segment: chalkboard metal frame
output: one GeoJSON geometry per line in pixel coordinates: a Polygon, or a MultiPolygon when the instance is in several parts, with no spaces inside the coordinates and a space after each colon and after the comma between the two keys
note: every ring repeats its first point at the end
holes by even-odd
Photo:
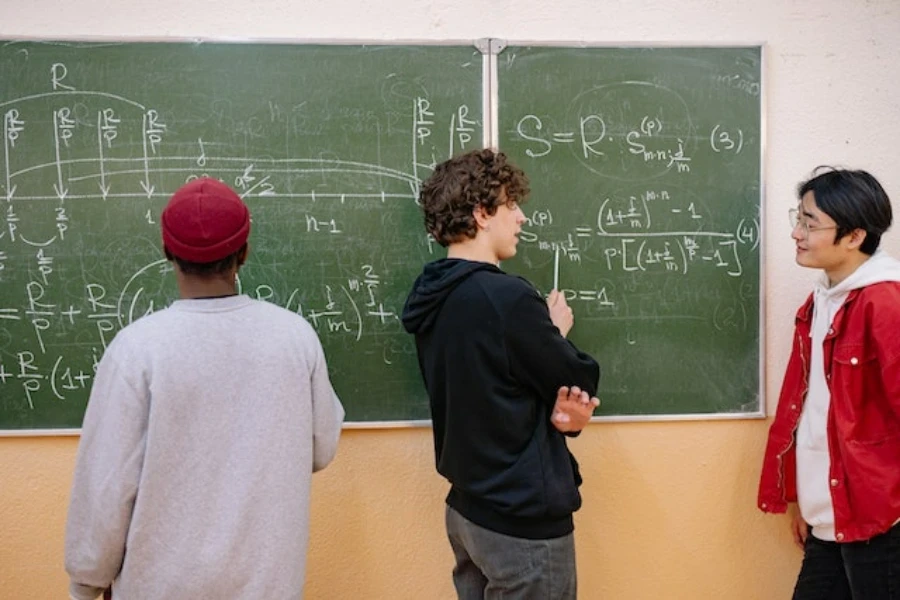
{"type": "MultiPolygon", "coordinates": [[[[490,38],[471,40],[415,40],[312,39],[200,38],[146,38],[74,37],[67,40],[7,37],[7,41],[81,43],[131,43],[150,42],[210,44],[281,44],[353,46],[460,46],[470,45],[482,52],[482,143],[487,146],[498,147],[500,138],[498,113],[499,107],[497,68],[498,55],[507,46],[518,45],[574,48],[669,48],[692,47],[707,48],[738,47],[759,48],[761,61],[760,74],[760,204],[759,211],[762,218],[765,214],[765,190],[766,106],[766,44],[751,42],[706,44],[677,42],[590,43],[586,42],[509,40],[490,38]]],[[[764,366],[765,322],[765,226],[761,217],[759,227],[760,276],[759,287],[760,298],[759,313],[759,382],[758,409],[752,412],[730,413],[684,414],[615,415],[593,417],[593,422],[668,421],[718,420],[765,418],[765,371],[764,366]]],[[[430,426],[430,420],[351,421],[344,424],[347,429],[368,429],[430,426]]],[[[80,434],[80,428],[1,429],[0,436],[63,436],[80,434]]]]}

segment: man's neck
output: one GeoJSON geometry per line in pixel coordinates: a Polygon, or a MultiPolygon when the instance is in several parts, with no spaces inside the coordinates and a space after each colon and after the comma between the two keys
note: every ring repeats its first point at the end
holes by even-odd
{"type": "Polygon", "coordinates": [[[218,275],[211,277],[200,277],[178,273],[177,281],[181,299],[211,298],[231,296],[236,294],[236,288],[234,273],[229,273],[218,275]]]}
{"type": "Polygon", "coordinates": [[[482,262],[499,265],[499,259],[493,251],[476,240],[472,239],[464,242],[453,243],[448,247],[447,258],[469,260],[469,261],[482,262]]]}
{"type": "Polygon", "coordinates": [[[829,287],[835,287],[851,275],[863,264],[871,257],[863,252],[858,252],[851,255],[837,267],[825,271],[829,283],[829,287]]]}

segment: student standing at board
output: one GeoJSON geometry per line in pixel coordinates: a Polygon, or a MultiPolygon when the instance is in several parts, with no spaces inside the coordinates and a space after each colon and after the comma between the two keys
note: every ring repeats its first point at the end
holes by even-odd
{"type": "Polygon", "coordinates": [[[893,221],[890,200],[877,180],[864,171],[826,170],[799,186],[799,206],[790,211],[798,265],[824,271],[813,291],[796,315],[793,346],[765,454],[759,489],[759,506],[764,512],[789,512],[793,538],[804,549],[804,559],[793,596],[795,600],[900,600],[900,263],[878,249],[881,237],[893,221]]]}
{"type": "Polygon", "coordinates": [[[160,216],[165,256],[172,262],[181,298],[169,307],[136,321],[119,332],[99,363],[83,425],[68,515],[65,562],[71,580],[70,595],[74,600],[90,600],[111,587],[112,597],[135,600],[302,598],[308,537],[311,473],[325,467],[335,455],[344,412],[329,380],[322,348],[313,328],[299,316],[274,305],[237,294],[236,277],[248,254],[249,210],[234,191],[214,179],[198,179],[177,190],[160,216]]]}
{"type": "Polygon", "coordinates": [[[599,401],[594,397],[600,373],[597,363],[564,338],[574,323],[572,313],[561,293],[553,289],[547,302],[526,280],[502,272],[498,262],[513,257],[525,217],[519,205],[528,195],[528,178],[501,153],[485,150],[471,152],[438,165],[419,194],[428,233],[448,249],[447,258],[427,264],[416,281],[404,307],[402,323],[415,336],[420,368],[430,400],[437,470],[452,484],[446,500],[446,528],[456,562],[452,577],[460,599],[557,600],[577,597],[572,514],[581,506],[579,466],[567,448],[564,434],[575,435],[585,426],[599,401]]]}

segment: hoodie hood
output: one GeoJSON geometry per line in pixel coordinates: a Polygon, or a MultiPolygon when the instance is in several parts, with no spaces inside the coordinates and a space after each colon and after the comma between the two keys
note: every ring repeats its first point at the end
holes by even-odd
{"type": "Polygon", "coordinates": [[[485,270],[503,272],[496,266],[489,263],[457,259],[442,259],[426,264],[420,276],[416,280],[403,308],[401,320],[406,331],[413,334],[424,332],[432,326],[446,299],[459,284],[475,272],[485,270]]]}
{"type": "Polygon", "coordinates": [[[823,272],[815,285],[815,292],[817,297],[828,298],[845,295],[852,290],[883,282],[900,282],[900,262],[879,249],[867,260],[845,279],[833,287],[828,287],[828,278],[823,272]]]}
{"type": "Polygon", "coordinates": [[[815,341],[822,341],[836,313],[852,290],[883,282],[900,282],[900,261],[893,258],[882,250],[878,250],[846,278],[833,287],[828,287],[828,277],[824,272],[814,285],[813,323],[810,335],[815,341]]]}

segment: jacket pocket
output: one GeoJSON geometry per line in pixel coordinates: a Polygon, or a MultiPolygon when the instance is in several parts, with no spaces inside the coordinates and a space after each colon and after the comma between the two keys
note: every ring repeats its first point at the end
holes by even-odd
{"type": "Polygon", "coordinates": [[[835,346],[829,377],[832,396],[837,398],[843,403],[860,403],[862,399],[871,397],[872,394],[883,393],[882,378],[877,357],[874,351],[863,344],[844,344],[835,346]]]}
{"type": "Polygon", "coordinates": [[[877,358],[874,348],[867,347],[867,345],[860,343],[835,344],[833,359],[836,364],[842,367],[861,368],[866,366],[877,358]]]}
{"type": "Polygon", "coordinates": [[[853,439],[846,442],[843,452],[843,460],[849,486],[855,488],[857,501],[866,507],[864,514],[875,514],[882,519],[896,519],[896,509],[900,501],[900,470],[897,466],[897,461],[900,456],[900,433],[895,431],[894,435],[862,441],[853,439]]]}
{"type": "Polygon", "coordinates": [[[875,349],[868,345],[855,343],[838,345],[834,349],[831,373],[832,404],[841,437],[862,444],[876,444],[900,434],[900,423],[893,409],[885,387],[882,366],[875,349]]]}

